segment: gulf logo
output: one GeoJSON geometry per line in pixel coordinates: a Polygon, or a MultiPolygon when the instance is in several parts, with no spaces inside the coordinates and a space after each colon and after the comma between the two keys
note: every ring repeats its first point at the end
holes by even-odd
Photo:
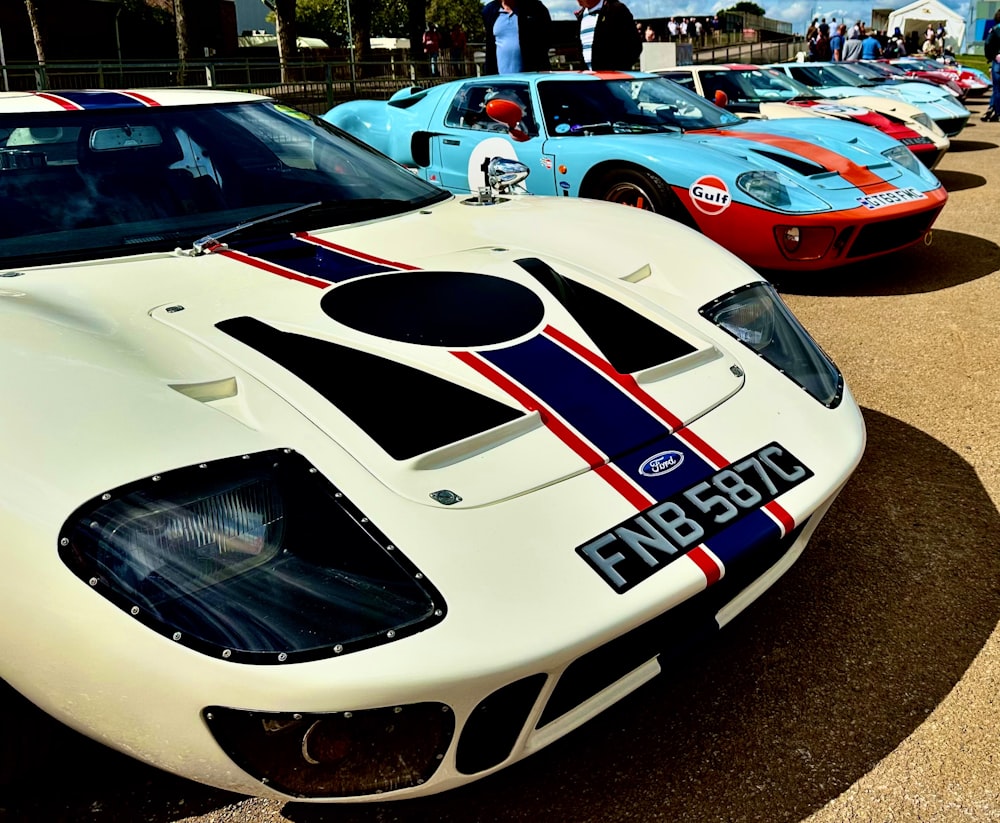
{"type": "Polygon", "coordinates": [[[718,215],[727,209],[732,201],[727,187],[724,181],[714,176],[703,176],[689,186],[689,194],[695,207],[700,211],[708,215],[718,215]]]}

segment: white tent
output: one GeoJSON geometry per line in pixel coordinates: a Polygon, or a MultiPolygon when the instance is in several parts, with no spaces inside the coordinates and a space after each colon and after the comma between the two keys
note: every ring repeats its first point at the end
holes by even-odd
{"type": "Polygon", "coordinates": [[[944,46],[958,53],[964,41],[966,23],[962,16],[936,0],[917,0],[889,13],[887,27],[890,35],[897,26],[906,36],[911,31],[917,31],[922,45],[927,27],[931,25],[936,29],[940,24],[944,26],[946,33],[944,46]]]}

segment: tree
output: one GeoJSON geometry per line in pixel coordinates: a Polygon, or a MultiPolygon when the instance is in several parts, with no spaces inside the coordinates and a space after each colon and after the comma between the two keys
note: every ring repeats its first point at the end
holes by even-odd
{"type": "Polygon", "coordinates": [[[293,74],[290,63],[291,59],[297,54],[297,36],[296,32],[297,16],[297,0],[263,0],[264,4],[269,8],[274,15],[282,82],[290,82],[293,74]]]}
{"type": "Polygon", "coordinates": [[[190,43],[188,34],[186,0],[174,0],[174,11],[178,58],[177,85],[184,85],[186,78],[186,66],[190,53],[190,43]]]}
{"type": "Polygon", "coordinates": [[[35,0],[25,0],[25,4],[32,32],[38,63],[43,66],[46,62],[43,32],[40,13],[35,0]]]}
{"type": "Polygon", "coordinates": [[[728,11],[747,14],[761,17],[765,16],[765,9],[756,3],[749,0],[741,0],[730,8],[722,11],[728,11]]]}

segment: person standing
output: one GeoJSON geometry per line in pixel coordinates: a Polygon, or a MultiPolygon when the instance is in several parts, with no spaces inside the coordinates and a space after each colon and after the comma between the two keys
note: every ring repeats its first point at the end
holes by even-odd
{"type": "Polygon", "coordinates": [[[428,57],[431,75],[437,75],[438,71],[438,59],[440,48],[440,35],[434,23],[428,23],[422,38],[422,43],[424,52],[428,57]]]}
{"type": "Polygon", "coordinates": [[[994,24],[985,41],[984,54],[990,66],[992,83],[992,90],[989,108],[981,118],[983,122],[995,122],[1000,121],[1000,9],[994,15],[994,24]]]}
{"type": "Polygon", "coordinates": [[[551,68],[548,52],[551,38],[551,19],[548,9],[540,0],[492,0],[483,7],[483,15],[486,44],[484,74],[504,74],[525,71],[545,71],[551,68]]]}
{"type": "Polygon", "coordinates": [[[463,68],[457,69],[460,75],[464,74],[464,65],[466,58],[467,36],[463,26],[456,22],[451,28],[449,36],[449,58],[452,65],[457,67],[461,66],[463,68]]]}
{"type": "Polygon", "coordinates": [[[855,61],[861,59],[862,49],[862,41],[861,36],[852,30],[844,44],[842,51],[842,61],[855,61]]]}
{"type": "Polygon", "coordinates": [[[831,60],[840,62],[843,58],[843,49],[846,37],[846,25],[840,24],[836,29],[830,40],[831,60]]]}
{"type": "Polygon", "coordinates": [[[633,16],[627,6],[620,0],[578,0],[580,7],[575,13],[580,25],[580,42],[583,60],[588,69],[596,71],[632,70],[639,59],[642,48],[642,41],[637,33],[633,16]]]}
{"type": "Polygon", "coordinates": [[[870,30],[862,42],[861,53],[861,58],[865,60],[875,60],[881,57],[882,53],[881,44],[875,35],[874,30],[870,30]]]}

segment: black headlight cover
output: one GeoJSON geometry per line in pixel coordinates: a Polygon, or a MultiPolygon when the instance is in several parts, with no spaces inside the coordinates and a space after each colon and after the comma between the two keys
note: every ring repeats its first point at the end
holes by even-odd
{"type": "Polygon", "coordinates": [[[807,332],[769,283],[752,283],[724,295],[700,308],[701,315],[732,336],[806,391],[827,408],[836,408],[843,398],[844,384],[840,371],[807,332]]]}
{"type": "Polygon", "coordinates": [[[80,507],[67,521],[59,536],[59,556],[76,575],[131,616],[181,644],[237,663],[278,664],[332,657],[398,639],[432,626],[444,617],[445,605],[439,593],[370,520],[302,456],[289,448],[239,456],[170,471],[107,492],[80,507]]]}

